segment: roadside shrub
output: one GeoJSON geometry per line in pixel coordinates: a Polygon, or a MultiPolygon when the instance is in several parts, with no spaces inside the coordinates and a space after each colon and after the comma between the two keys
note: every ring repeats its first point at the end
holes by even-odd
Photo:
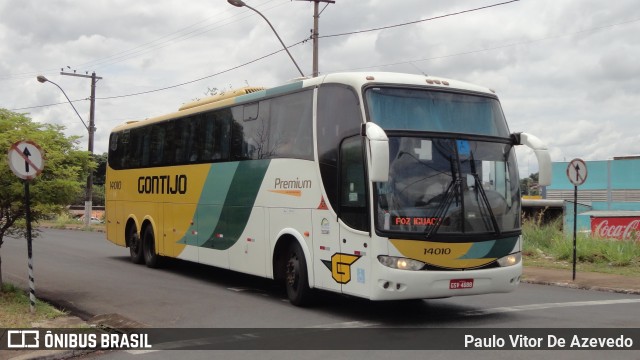
{"type": "Polygon", "coordinates": [[[62,213],[57,216],[54,223],[54,228],[64,229],[67,225],[77,223],[77,219],[76,221],[72,216],[67,213],[62,213]]]}
{"type": "MultiPolygon", "coordinates": [[[[563,233],[561,219],[557,219],[547,225],[533,219],[524,219],[523,224],[523,247],[525,256],[534,257],[548,257],[563,261],[573,261],[573,241],[572,232],[563,233]]],[[[578,262],[600,264],[617,267],[630,266],[640,266],[640,242],[615,240],[593,237],[587,233],[578,233],[576,243],[576,256],[578,262]]]]}

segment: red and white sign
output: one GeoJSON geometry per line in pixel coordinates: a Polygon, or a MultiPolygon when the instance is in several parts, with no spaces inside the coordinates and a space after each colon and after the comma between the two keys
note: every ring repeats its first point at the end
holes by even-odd
{"type": "Polygon", "coordinates": [[[26,180],[31,180],[40,174],[43,170],[44,165],[43,152],[41,148],[34,142],[27,140],[23,140],[12,144],[8,152],[8,159],[9,165],[14,174],[20,178],[26,180]]]}
{"type": "Polygon", "coordinates": [[[622,240],[629,240],[640,241],[640,217],[591,217],[591,229],[594,236],[605,238],[610,238],[622,240]]]}

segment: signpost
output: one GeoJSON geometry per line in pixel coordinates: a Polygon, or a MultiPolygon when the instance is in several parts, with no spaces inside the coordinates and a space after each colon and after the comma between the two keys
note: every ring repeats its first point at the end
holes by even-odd
{"type": "Polygon", "coordinates": [[[30,309],[31,313],[35,313],[35,281],[33,272],[31,214],[30,204],[29,181],[41,173],[44,167],[44,160],[42,154],[42,150],[36,143],[26,140],[13,143],[8,152],[8,160],[10,168],[16,176],[24,180],[25,196],[25,209],[27,232],[28,264],[29,283],[30,293],[30,309]]]}
{"type": "Polygon", "coordinates": [[[575,282],[576,274],[577,250],[577,202],[578,186],[582,185],[586,181],[588,173],[587,172],[587,168],[585,162],[581,159],[577,158],[569,162],[566,172],[569,180],[574,186],[574,217],[573,221],[574,225],[573,230],[573,279],[575,282]]]}

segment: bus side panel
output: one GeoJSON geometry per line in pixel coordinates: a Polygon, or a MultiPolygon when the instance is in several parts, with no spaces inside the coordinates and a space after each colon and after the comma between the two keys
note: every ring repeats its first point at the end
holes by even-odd
{"type": "Polygon", "coordinates": [[[126,246],[125,238],[124,233],[124,224],[117,210],[118,202],[114,201],[107,201],[106,205],[106,231],[107,239],[112,242],[118,245],[122,246],[126,246]]]}
{"type": "Polygon", "coordinates": [[[361,297],[369,299],[372,283],[371,263],[376,258],[371,248],[372,243],[372,239],[369,233],[352,229],[341,221],[339,222],[340,236],[340,254],[341,258],[337,265],[340,283],[342,284],[342,293],[361,297]]]}
{"type": "Polygon", "coordinates": [[[193,212],[193,205],[189,204],[182,204],[164,203],[163,242],[161,249],[163,255],[193,261],[198,261],[197,248],[188,246],[196,243],[196,236],[193,232],[192,220],[184,218],[184,214],[189,214],[193,212]]]}
{"type": "MultiPolygon", "coordinates": [[[[271,239],[270,249],[274,249],[280,236],[285,234],[292,235],[298,239],[302,239],[307,243],[302,245],[309,249],[310,254],[310,258],[305,259],[307,264],[313,264],[314,251],[312,234],[313,230],[311,222],[311,209],[279,208],[271,208],[269,211],[269,239],[271,239]]],[[[314,268],[308,266],[307,269],[310,280],[310,285],[313,285],[313,278],[314,268]]]]}
{"type": "Polygon", "coordinates": [[[267,239],[265,236],[265,209],[261,207],[254,207],[246,226],[238,241],[229,249],[229,258],[230,268],[233,270],[260,276],[266,276],[267,266],[265,254],[268,250],[267,239]]]}
{"type": "Polygon", "coordinates": [[[312,209],[313,243],[314,247],[312,251],[315,255],[313,263],[314,269],[314,279],[315,287],[318,288],[340,292],[341,290],[341,284],[334,278],[338,278],[338,270],[336,265],[335,274],[333,263],[339,260],[338,255],[335,255],[340,249],[339,227],[336,214],[322,205],[320,209],[312,209]]]}
{"type": "Polygon", "coordinates": [[[198,257],[198,261],[204,264],[215,266],[228,269],[229,267],[229,255],[228,251],[209,247],[205,247],[202,245],[208,243],[211,238],[215,238],[224,239],[224,232],[214,232],[221,218],[223,206],[221,205],[199,205],[197,213],[197,235],[198,241],[197,248],[199,252],[198,257]]]}

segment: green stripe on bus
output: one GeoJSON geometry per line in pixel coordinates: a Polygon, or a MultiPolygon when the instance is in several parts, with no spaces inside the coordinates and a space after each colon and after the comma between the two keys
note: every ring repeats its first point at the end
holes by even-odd
{"type": "MultiPolygon", "coordinates": [[[[226,250],[236,243],[246,226],[254,205],[258,193],[270,162],[269,160],[261,160],[257,161],[245,161],[239,162],[228,189],[225,200],[220,212],[219,218],[207,239],[201,246],[203,247],[221,250],[226,250]]],[[[206,186],[217,186],[207,181],[206,186]]]]}
{"type": "MultiPolygon", "coordinates": [[[[189,229],[189,231],[194,230],[199,230],[198,232],[202,234],[212,234],[219,221],[228,192],[239,164],[239,162],[227,162],[225,163],[217,163],[210,166],[209,172],[200,197],[196,211],[197,225],[198,229],[189,229]]],[[[197,246],[202,246],[209,238],[198,237],[198,241],[197,246]]],[[[189,244],[186,237],[177,242],[180,243],[189,244]]]]}
{"type": "Polygon", "coordinates": [[[500,258],[505,256],[511,253],[516,245],[518,241],[518,236],[515,237],[505,238],[497,240],[495,244],[489,253],[484,258],[500,258]]]}
{"type": "Polygon", "coordinates": [[[280,86],[243,95],[236,97],[234,103],[240,103],[249,102],[259,100],[263,98],[286,93],[294,91],[300,89],[304,86],[302,81],[298,81],[293,83],[280,86]]]}
{"type": "Polygon", "coordinates": [[[515,246],[518,240],[518,237],[511,237],[497,240],[493,240],[473,243],[470,249],[462,256],[458,259],[483,259],[500,258],[511,253],[515,246]]]}

